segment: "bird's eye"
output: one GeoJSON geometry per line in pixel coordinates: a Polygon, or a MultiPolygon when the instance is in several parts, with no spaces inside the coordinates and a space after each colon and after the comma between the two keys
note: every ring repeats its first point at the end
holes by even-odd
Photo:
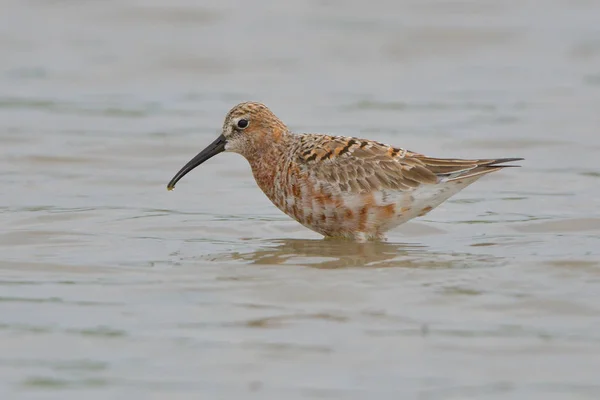
{"type": "Polygon", "coordinates": [[[249,124],[248,120],[246,119],[239,119],[237,123],[237,127],[241,129],[245,129],[249,124]]]}

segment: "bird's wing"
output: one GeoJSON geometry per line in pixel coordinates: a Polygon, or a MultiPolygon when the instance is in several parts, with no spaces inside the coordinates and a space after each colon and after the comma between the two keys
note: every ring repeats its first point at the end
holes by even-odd
{"type": "Polygon", "coordinates": [[[485,174],[504,167],[501,163],[518,160],[514,158],[473,160],[432,158],[403,149],[368,140],[346,137],[305,134],[301,138],[297,154],[297,161],[314,180],[343,192],[362,193],[386,189],[402,191],[411,191],[422,185],[427,185],[485,174]]]}

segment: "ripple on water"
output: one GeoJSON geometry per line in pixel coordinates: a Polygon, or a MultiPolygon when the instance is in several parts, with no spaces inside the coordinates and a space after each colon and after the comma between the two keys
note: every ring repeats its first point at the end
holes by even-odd
{"type": "Polygon", "coordinates": [[[446,253],[430,249],[426,246],[418,244],[401,244],[378,242],[357,244],[352,242],[331,240],[304,240],[290,239],[273,241],[267,245],[258,247],[252,251],[230,251],[222,253],[213,253],[197,258],[200,260],[214,262],[239,262],[257,265],[298,265],[323,269],[356,268],[388,268],[392,267],[413,268],[469,268],[469,266],[494,266],[504,262],[501,257],[463,252],[456,252],[446,253]]]}
{"type": "Polygon", "coordinates": [[[201,2],[12,1],[0,16],[0,180],[0,368],[2,399],[53,397],[67,400],[87,398],[263,398],[502,399],[599,398],[600,344],[600,261],[598,93],[600,64],[599,1],[506,2],[491,0],[453,1],[336,1],[288,2],[201,2]],[[164,185],[180,167],[215,137],[230,106],[247,99],[267,102],[294,130],[366,137],[438,157],[524,157],[523,167],[485,177],[425,217],[390,232],[389,242],[360,244],[323,239],[276,210],[258,189],[243,158],[226,154],[207,161],[178,191],[167,193],[164,185]]]}

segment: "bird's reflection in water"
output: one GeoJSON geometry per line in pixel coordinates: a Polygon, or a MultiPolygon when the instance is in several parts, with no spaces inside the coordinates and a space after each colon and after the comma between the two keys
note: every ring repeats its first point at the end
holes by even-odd
{"type": "Polygon", "coordinates": [[[480,255],[454,252],[448,253],[434,251],[423,245],[379,242],[373,242],[359,243],[351,241],[321,239],[321,240],[281,239],[273,240],[253,251],[213,254],[208,257],[213,261],[239,261],[259,265],[277,265],[282,264],[307,266],[316,268],[327,269],[362,267],[380,268],[385,267],[413,267],[441,268],[464,267],[472,263],[488,263],[496,258],[486,255],[480,255]]]}

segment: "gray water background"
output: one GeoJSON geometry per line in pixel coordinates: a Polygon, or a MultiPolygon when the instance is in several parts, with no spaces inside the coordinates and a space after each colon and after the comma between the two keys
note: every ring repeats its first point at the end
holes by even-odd
{"type": "Polygon", "coordinates": [[[134,1],[0,0],[0,399],[300,399],[599,399],[600,389],[600,2],[591,0],[317,1],[134,1]],[[434,211],[391,232],[387,243],[352,244],[326,241],[279,212],[256,187],[245,159],[232,153],[218,156],[182,180],[173,193],[164,188],[175,172],[218,134],[224,115],[236,103],[248,100],[263,101],[294,130],[366,137],[439,157],[524,157],[523,168],[507,170],[485,177],[434,211]]]}

